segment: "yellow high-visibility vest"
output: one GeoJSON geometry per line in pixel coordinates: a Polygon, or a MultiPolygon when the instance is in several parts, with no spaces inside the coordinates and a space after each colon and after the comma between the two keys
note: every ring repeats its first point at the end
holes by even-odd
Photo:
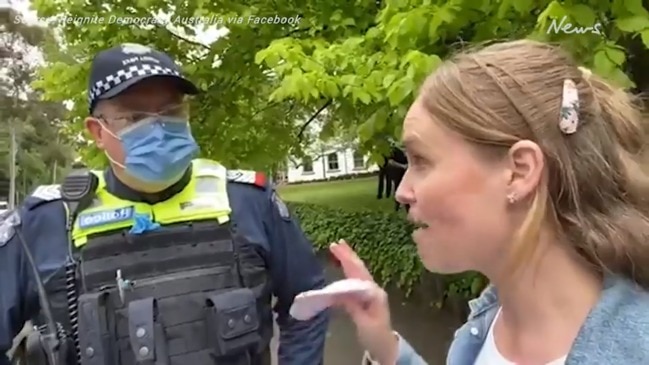
{"type": "Polygon", "coordinates": [[[75,247],[80,247],[86,244],[89,236],[111,231],[131,228],[134,224],[136,219],[148,219],[161,225],[193,221],[203,221],[212,219],[221,224],[228,222],[231,211],[226,188],[227,183],[225,167],[213,161],[204,159],[197,159],[193,161],[192,175],[190,181],[183,190],[169,199],[152,205],[146,203],[136,202],[121,199],[108,192],[102,171],[92,171],[99,179],[94,202],[90,207],[80,212],[75,220],[72,233],[72,237],[75,247]]]}

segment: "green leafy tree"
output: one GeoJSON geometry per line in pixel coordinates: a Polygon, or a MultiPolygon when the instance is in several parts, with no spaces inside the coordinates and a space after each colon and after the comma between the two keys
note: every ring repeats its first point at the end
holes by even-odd
{"type": "Polygon", "coordinates": [[[282,82],[270,97],[273,101],[296,100],[308,105],[317,105],[319,99],[329,99],[329,113],[348,127],[356,128],[365,149],[373,150],[375,158],[387,149],[386,136],[400,136],[400,123],[423,78],[436,68],[442,59],[466,45],[498,39],[528,38],[562,43],[581,62],[599,74],[625,87],[646,90],[649,85],[646,69],[649,58],[649,13],[640,0],[594,0],[590,2],[509,0],[494,1],[484,0],[387,0],[367,28],[369,13],[362,17],[342,11],[321,14],[320,23],[312,28],[310,38],[300,38],[293,35],[273,41],[270,46],[257,54],[256,61],[273,69],[282,82]],[[327,36],[332,29],[337,30],[338,37],[327,36]]]}
{"type": "MultiPolygon", "coordinates": [[[[125,42],[135,42],[149,45],[173,55],[204,92],[193,101],[192,126],[205,156],[214,158],[234,167],[272,168],[292,153],[299,156],[309,143],[303,132],[315,115],[327,111],[327,131],[358,134],[363,150],[371,151],[377,161],[388,149],[387,138],[400,135],[400,124],[419,82],[451,52],[467,44],[497,39],[529,37],[562,42],[585,64],[601,74],[625,86],[642,88],[649,84],[643,65],[647,62],[647,45],[649,41],[649,18],[641,0],[592,0],[587,3],[550,1],[474,0],[358,0],[334,3],[311,1],[194,2],[158,1],[113,2],[109,5],[83,1],[37,0],[33,3],[40,17],[63,17],[49,25],[60,32],[66,57],[61,57],[57,48],[46,51],[48,66],[41,70],[41,78],[37,84],[50,100],[74,100],[75,106],[68,134],[77,135],[81,129],[80,120],[87,114],[85,92],[90,59],[99,50],[125,42]],[[194,41],[201,19],[229,29],[229,34],[210,44],[194,41]],[[257,17],[276,17],[300,19],[298,23],[262,24],[257,17]],[[158,14],[170,14],[170,23],[151,22],[158,14]],[[549,31],[554,21],[561,28],[557,33],[549,31]],[[592,29],[570,33],[577,26],[592,29]],[[148,24],[135,24],[137,19],[148,20],[148,24]],[[601,34],[593,34],[597,23],[601,34]]],[[[83,154],[90,163],[102,164],[106,160],[94,150],[84,146],[83,154]]]]}
{"type": "MultiPolygon", "coordinates": [[[[288,101],[271,101],[269,95],[280,86],[278,75],[254,61],[256,53],[267,47],[275,39],[293,35],[308,38],[311,34],[302,28],[328,21],[328,17],[322,17],[322,10],[331,5],[305,3],[254,1],[244,4],[234,1],[214,3],[206,1],[183,2],[159,1],[113,2],[109,5],[94,2],[51,0],[37,0],[33,3],[40,17],[60,17],[49,25],[61,34],[61,46],[71,58],[63,59],[54,48],[46,52],[47,66],[40,71],[41,78],[34,86],[44,90],[48,100],[71,100],[75,102],[69,134],[76,135],[82,130],[81,119],[87,115],[85,91],[89,66],[92,56],[100,50],[126,42],[142,43],[164,51],[174,56],[203,92],[192,103],[192,127],[205,157],[214,158],[232,167],[249,167],[270,169],[280,160],[284,161],[290,150],[300,141],[299,132],[301,126],[319,107],[288,101]],[[197,17],[203,17],[214,25],[227,26],[229,33],[212,44],[206,45],[193,40],[197,17]],[[123,24],[138,19],[151,19],[159,13],[171,14],[170,24],[123,24]],[[259,17],[272,17],[276,16],[302,20],[283,24],[262,24],[259,17]],[[100,15],[103,22],[76,23],[72,20],[89,19],[100,15]]],[[[106,160],[96,150],[83,146],[82,153],[90,165],[102,165],[106,160]]],[[[364,15],[368,10],[351,3],[346,7],[350,14],[364,15]]],[[[335,39],[341,36],[332,29],[330,39],[335,39]]]]}
{"type": "MultiPolygon", "coordinates": [[[[60,126],[64,124],[65,107],[60,103],[43,101],[41,93],[30,88],[29,84],[34,80],[36,65],[34,57],[37,50],[52,37],[46,29],[36,26],[30,26],[14,21],[18,15],[12,8],[2,8],[0,12],[0,73],[5,74],[0,77],[0,162],[0,181],[9,181],[11,158],[10,160],[11,131],[14,130],[17,148],[16,161],[16,188],[19,198],[29,192],[35,185],[50,183],[58,178],[66,167],[72,156],[72,151],[66,144],[66,140],[59,132],[60,126]]],[[[0,196],[7,197],[8,191],[1,191],[0,196]]],[[[4,190],[9,186],[3,184],[4,190]]]]}

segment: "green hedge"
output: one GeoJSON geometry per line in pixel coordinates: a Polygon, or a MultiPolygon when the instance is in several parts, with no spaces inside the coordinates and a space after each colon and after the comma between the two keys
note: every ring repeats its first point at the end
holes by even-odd
{"type": "MultiPolygon", "coordinates": [[[[326,250],[331,242],[345,239],[356,251],[368,266],[378,283],[384,286],[394,284],[405,292],[407,297],[419,282],[425,271],[418,257],[415,246],[411,239],[412,225],[399,214],[370,211],[351,211],[318,205],[299,203],[289,203],[290,208],[298,218],[303,229],[319,250],[326,250]]],[[[448,276],[446,282],[446,296],[460,296],[467,299],[474,297],[483,289],[486,282],[481,275],[474,273],[463,273],[463,274],[448,276]]]]}

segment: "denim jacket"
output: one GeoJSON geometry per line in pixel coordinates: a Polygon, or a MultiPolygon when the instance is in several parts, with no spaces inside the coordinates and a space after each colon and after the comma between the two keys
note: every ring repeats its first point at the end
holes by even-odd
{"type": "MultiPolygon", "coordinates": [[[[565,365],[632,365],[649,364],[649,293],[628,280],[619,277],[611,276],[605,279],[602,295],[582,326],[566,360],[565,365]]],[[[456,333],[447,356],[447,365],[473,365],[482,346],[499,306],[495,287],[488,287],[480,297],[469,302],[470,314],[467,321],[456,333]]],[[[399,338],[399,356],[396,365],[428,365],[404,339],[399,338]]]]}

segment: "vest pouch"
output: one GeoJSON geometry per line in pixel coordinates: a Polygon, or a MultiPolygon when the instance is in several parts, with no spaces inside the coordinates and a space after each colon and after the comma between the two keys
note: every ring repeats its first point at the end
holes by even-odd
{"type": "Polygon", "coordinates": [[[169,365],[169,359],[167,345],[167,338],[162,321],[159,317],[159,312],[156,298],[151,297],[145,298],[133,301],[128,304],[129,339],[131,348],[135,356],[135,363],[143,365],[169,365]]]}
{"type": "Polygon", "coordinates": [[[108,293],[104,292],[90,293],[81,295],[78,300],[79,316],[79,344],[81,351],[81,365],[112,365],[117,364],[113,355],[115,349],[111,334],[108,301],[108,293]]]}
{"type": "Polygon", "coordinates": [[[251,350],[259,345],[261,338],[258,332],[259,326],[259,320],[254,292],[246,287],[208,295],[206,302],[208,338],[209,342],[213,347],[215,357],[228,357],[234,355],[238,355],[251,350]]]}

